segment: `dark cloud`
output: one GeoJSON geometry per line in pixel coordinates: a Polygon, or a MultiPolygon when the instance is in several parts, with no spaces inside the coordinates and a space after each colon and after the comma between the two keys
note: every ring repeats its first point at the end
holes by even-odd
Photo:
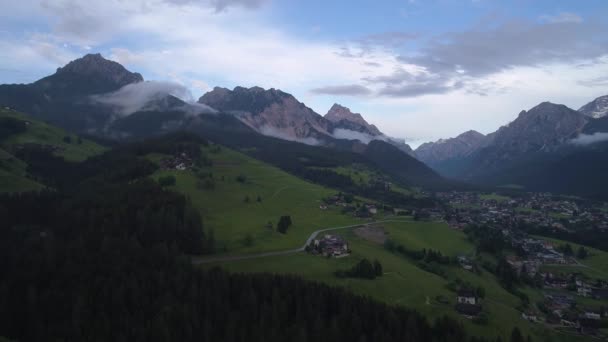
{"type": "Polygon", "coordinates": [[[413,83],[395,86],[393,85],[385,87],[379,91],[379,95],[383,95],[393,97],[415,97],[430,94],[443,94],[463,87],[463,82],[457,82],[453,84],[449,84],[444,82],[430,81],[419,83],[413,83]]]}
{"type": "Polygon", "coordinates": [[[371,94],[371,90],[366,87],[361,85],[357,85],[353,84],[354,85],[344,85],[328,86],[312,89],[311,92],[315,94],[330,95],[335,95],[358,96],[367,95],[371,94]]]}
{"type": "Polygon", "coordinates": [[[382,86],[377,94],[393,97],[414,97],[429,94],[442,94],[457,89],[462,88],[463,84],[459,81],[454,82],[451,78],[441,74],[431,74],[423,72],[413,73],[403,69],[399,69],[388,75],[364,78],[365,82],[382,86]]]}
{"type": "Polygon", "coordinates": [[[213,7],[216,12],[221,12],[226,10],[231,7],[240,7],[250,9],[255,9],[259,8],[270,0],[164,0],[165,2],[179,5],[190,4],[199,4],[213,7]]]}
{"type": "MultiPolygon", "coordinates": [[[[467,92],[484,96],[491,92],[505,92],[505,88],[487,83],[483,84],[479,82],[483,77],[519,66],[538,66],[553,63],[577,63],[582,60],[591,60],[600,63],[600,57],[608,55],[608,43],[607,26],[604,22],[584,21],[579,17],[572,14],[561,15],[540,22],[512,21],[499,24],[487,23],[467,31],[445,34],[434,38],[425,44],[416,55],[402,55],[397,58],[404,64],[404,69],[398,69],[387,75],[364,78],[363,82],[381,87],[377,94],[395,97],[413,97],[428,94],[440,94],[463,88],[467,92]],[[415,73],[404,70],[409,68],[405,65],[416,65],[421,69],[415,73]]],[[[394,41],[414,39],[415,35],[395,35],[394,41]]],[[[605,77],[588,81],[588,85],[596,85],[605,83],[605,77]]],[[[392,35],[387,35],[385,41],[390,44],[392,35]]],[[[383,40],[376,36],[377,41],[383,40]]]]}
{"type": "Polygon", "coordinates": [[[518,21],[512,21],[491,27],[485,26],[459,33],[449,33],[437,38],[421,50],[421,54],[414,56],[399,56],[400,60],[405,63],[412,63],[426,68],[429,72],[445,74],[459,71],[464,76],[483,76],[518,66],[536,66],[553,62],[575,62],[582,59],[592,59],[608,54],[608,37],[605,33],[608,25],[598,22],[556,21],[541,23],[518,21]]]}

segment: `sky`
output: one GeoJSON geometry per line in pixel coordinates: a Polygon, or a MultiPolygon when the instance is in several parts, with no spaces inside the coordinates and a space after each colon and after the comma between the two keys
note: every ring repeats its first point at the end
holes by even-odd
{"type": "Polygon", "coordinates": [[[471,129],[487,134],[515,119],[520,111],[529,109],[543,101],[561,103],[576,109],[608,91],[608,1],[602,0],[332,0],[116,0],[94,1],[66,0],[0,0],[0,83],[29,83],[52,73],[59,67],[87,53],[98,53],[142,74],[145,79],[179,84],[189,90],[194,100],[214,87],[257,86],[280,89],[291,94],[323,116],[334,103],[339,103],[362,115],[387,135],[405,139],[414,147],[423,142],[452,137],[471,129]]]}

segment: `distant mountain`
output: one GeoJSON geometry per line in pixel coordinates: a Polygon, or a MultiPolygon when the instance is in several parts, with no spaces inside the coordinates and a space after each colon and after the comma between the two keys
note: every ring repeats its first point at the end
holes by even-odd
{"type": "Polygon", "coordinates": [[[263,134],[289,140],[313,143],[317,139],[326,139],[331,137],[331,124],[321,116],[300,102],[292,95],[273,88],[268,90],[258,87],[247,88],[237,87],[233,90],[217,87],[203,95],[198,102],[209,106],[220,111],[233,114],[250,127],[263,134]]]}
{"type": "MultiPolygon", "coordinates": [[[[519,185],[530,191],[546,191],[566,193],[607,199],[608,195],[604,190],[608,185],[608,144],[605,134],[608,130],[608,116],[595,119],[562,105],[545,102],[527,111],[522,111],[514,121],[487,136],[485,144],[472,153],[438,163],[433,167],[443,175],[483,185],[491,186],[513,184],[519,185]]],[[[424,153],[437,148],[435,145],[420,148],[424,153]]]]}
{"type": "Polygon", "coordinates": [[[44,92],[46,96],[53,97],[73,97],[79,95],[87,95],[105,93],[117,90],[122,87],[128,84],[142,82],[143,78],[141,74],[131,72],[118,63],[104,58],[99,54],[88,54],[83,57],[72,61],[63,67],[57,69],[56,73],[41,79],[33,83],[34,87],[44,92]]]}
{"type": "Polygon", "coordinates": [[[362,116],[361,114],[351,112],[349,108],[340,105],[335,103],[324,117],[326,119],[333,123],[333,129],[339,128],[367,134],[371,136],[379,136],[383,135],[377,127],[368,123],[362,116]]]}
{"type": "Polygon", "coordinates": [[[471,130],[461,134],[454,138],[445,139],[441,139],[435,142],[424,143],[418,147],[415,151],[417,158],[433,168],[443,163],[455,159],[468,157],[484,146],[486,146],[491,138],[473,130],[471,130]]]}
{"type": "Polygon", "coordinates": [[[118,63],[105,59],[99,54],[89,54],[75,60],[60,68],[53,74],[30,84],[16,84],[0,85],[0,105],[12,108],[73,131],[87,131],[96,129],[104,125],[112,115],[106,108],[92,102],[87,98],[92,95],[116,91],[126,85],[144,81],[139,73],[130,72],[118,63]]]}
{"type": "Polygon", "coordinates": [[[589,117],[596,119],[598,118],[605,117],[608,113],[608,94],[597,98],[591,102],[581,107],[578,111],[589,117]]]}
{"type": "MultiPolygon", "coordinates": [[[[434,171],[401,150],[383,141],[372,144],[365,140],[341,139],[333,135],[338,126],[368,136],[379,131],[363,120],[342,110],[343,119],[335,123],[316,113],[291,95],[276,89],[249,88],[237,87],[233,90],[218,88],[202,96],[197,104],[187,103],[169,93],[170,88],[151,82],[145,82],[140,74],[129,71],[119,64],[96,54],[82,57],[57,70],[54,74],[28,85],[0,85],[0,107],[10,107],[70,131],[90,134],[106,139],[134,140],[160,135],[179,130],[195,132],[225,145],[241,149],[257,149],[256,157],[295,173],[303,167],[335,164],[332,160],[339,158],[367,164],[384,172],[389,172],[400,181],[418,185],[442,179],[434,171]],[[319,146],[309,146],[285,140],[291,140],[319,146]]],[[[373,138],[386,139],[378,134],[373,138]]]]}

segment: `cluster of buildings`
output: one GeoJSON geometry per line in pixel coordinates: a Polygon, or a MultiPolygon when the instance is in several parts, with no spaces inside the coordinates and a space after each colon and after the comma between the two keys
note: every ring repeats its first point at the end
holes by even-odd
{"type": "Polygon", "coordinates": [[[557,198],[550,194],[544,193],[528,193],[516,198],[489,196],[484,196],[474,192],[454,192],[437,193],[438,197],[450,206],[446,211],[445,215],[449,225],[455,229],[462,229],[469,224],[494,224],[499,225],[504,229],[514,228],[521,224],[527,224],[537,227],[568,231],[578,227],[593,227],[601,230],[608,231],[608,211],[589,202],[578,203],[573,200],[557,198]]]}
{"type": "Polygon", "coordinates": [[[194,161],[187,153],[183,152],[167,158],[163,158],[160,162],[161,169],[166,170],[178,170],[183,171],[192,168],[194,165],[194,161]]]}
{"type": "MultiPolygon", "coordinates": [[[[547,324],[558,325],[575,329],[582,333],[590,335],[598,335],[601,324],[601,320],[606,317],[607,313],[604,309],[600,310],[587,307],[579,308],[576,305],[576,301],[572,296],[561,293],[551,293],[544,296],[543,308],[545,312],[546,316],[544,320],[547,324]]],[[[541,317],[535,314],[531,315],[527,313],[522,313],[522,318],[535,322],[541,321],[541,317]]]]}
{"type": "Polygon", "coordinates": [[[315,255],[322,255],[328,257],[343,257],[349,255],[349,249],[348,244],[344,238],[339,235],[331,235],[327,234],[320,239],[316,239],[308,246],[307,250],[311,253],[315,255]]]}

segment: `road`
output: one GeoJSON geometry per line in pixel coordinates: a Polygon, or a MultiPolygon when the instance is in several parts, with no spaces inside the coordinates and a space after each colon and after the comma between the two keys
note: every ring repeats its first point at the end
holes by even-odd
{"type": "Polygon", "coordinates": [[[302,247],[294,249],[280,251],[238,255],[216,256],[192,257],[192,264],[202,264],[233,261],[244,260],[274,256],[281,256],[303,252],[308,245],[321,233],[329,231],[353,228],[364,226],[370,224],[397,222],[411,222],[411,220],[401,220],[390,219],[386,220],[383,220],[344,226],[332,227],[322,229],[314,231],[308,238],[302,247]]]}

